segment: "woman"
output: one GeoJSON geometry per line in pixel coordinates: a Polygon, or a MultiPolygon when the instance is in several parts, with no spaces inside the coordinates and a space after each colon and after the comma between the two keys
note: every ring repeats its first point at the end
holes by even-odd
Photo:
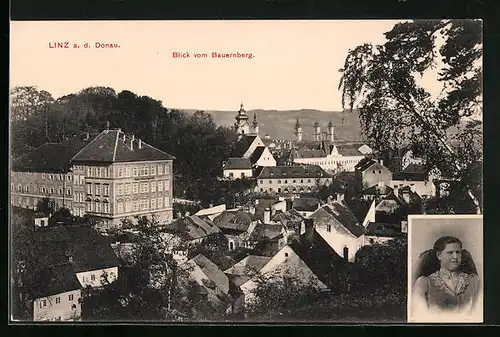
{"type": "Polygon", "coordinates": [[[461,269],[462,257],[462,243],[457,237],[446,236],[438,239],[434,245],[433,251],[439,262],[439,270],[427,276],[422,276],[417,279],[413,288],[414,290],[413,297],[414,313],[423,313],[423,309],[428,313],[459,314],[471,314],[475,308],[480,288],[480,282],[479,277],[475,274],[464,273],[461,269]]]}

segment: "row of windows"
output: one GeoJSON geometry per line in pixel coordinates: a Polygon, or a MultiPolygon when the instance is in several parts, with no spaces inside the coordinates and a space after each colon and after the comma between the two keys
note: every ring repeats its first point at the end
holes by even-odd
{"type": "Polygon", "coordinates": [[[138,200],[128,201],[123,202],[119,201],[117,204],[117,213],[135,212],[140,210],[159,209],[170,206],[170,198],[167,196],[163,197],[153,198],[146,198],[138,200]]]}
{"type": "MultiPolygon", "coordinates": [[[[11,190],[14,191],[26,193],[32,192],[33,193],[47,194],[47,193],[51,195],[54,194],[63,195],[63,191],[64,191],[62,187],[58,188],[54,188],[38,187],[38,189],[35,187],[30,188],[30,186],[26,186],[18,185],[15,188],[14,184],[11,184],[11,190]]],[[[66,193],[67,197],[72,195],[71,189],[67,188],[66,193]]]]}
{"type": "MultiPolygon", "coordinates": [[[[283,188],[279,188],[276,190],[279,193],[284,192],[286,193],[291,191],[294,192],[310,192],[312,191],[311,187],[307,187],[307,188],[302,187],[298,188],[293,187],[289,190],[288,188],[281,189],[283,188]]],[[[271,192],[275,191],[273,188],[266,189],[262,188],[260,188],[260,192],[264,192],[268,191],[271,192]]]]}
{"type": "MultiPolygon", "coordinates": [[[[39,304],[40,308],[46,307],[47,305],[48,300],[44,299],[42,300],[41,300],[39,304]]],[[[60,304],[61,302],[61,297],[59,296],[55,298],[55,304],[60,304]]],[[[73,301],[74,299],[74,294],[69,294],[68,297],[68,301],[73,301]]]]}
{"type": "Polygon", "coordinates": [[[320,165],[339,165],[337,164],[344,165],[354,165],[358,164],[360,160],[358,159],[350,159],[348,160],[328,161],[321,160],[319,161],[309,161],[297,160],[297,162],[306,162],[309,164],[322,166],[320,165]]]}
{"type": "MultiPolygon", "coordinates": [[[[277,180],[277,183],[280,184],[282,183],[287,184],[288,182],[288,180],[277,180]]],[[[290,181],[294,184],[299,182],[297,181],[299,180],[294,179],[290,181]]],[[[311,179],[307,179],[306,183],[311,183],[312,181],[311,179]]],[[[272,184],[273,182],[273,180],[268,180],[268,184],[272,184]]],[[[304,179],[300,179],[300,183],[304,183],[305,180],[304,179]]],[[[264,184],[264,180],[260,180],[260,184],[264,184]]],[[[325,179],[326,182],[330,181],[328,180],[330,179],[325,179]]]]}
{"type": "Polygon", "coordinates": [[[137,183],[117,184],[117,196],[126,195],[141,193],[146,193],[160,191],[168,191],[170,188],[170,180],[162,180],[160,181],[155,181],[149,182],[137,183]]]}
{"type": "Polygon", "coordinates": [[[96,184],[92,185],[91,183],[87,183],[86,186],[86,191],[88,195],[92,195],[93,194],[97,196],[109,196],[109,184],[96,184]]]}
{"type": "Polygon", "coordinates": [[[110,209],[109,205],[111,205],[107,202],[101,202],[91,201],[87,201],[86,203],[88,212],[105,213],[107,214],[110,213],[110,209]]]}

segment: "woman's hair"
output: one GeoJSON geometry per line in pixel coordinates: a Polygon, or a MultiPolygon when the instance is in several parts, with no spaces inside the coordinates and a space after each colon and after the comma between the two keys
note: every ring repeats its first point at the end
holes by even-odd
{"type": "Polygon", "coordinates": [[[451,236],[445,236],[440,238],[435,242],[435,243],[433,248],[435,252],[439,253],[443,251],[446,245],[449,244],[455,243],[459,244],[462,249],[462,243],[458,238],[451,236]]]}

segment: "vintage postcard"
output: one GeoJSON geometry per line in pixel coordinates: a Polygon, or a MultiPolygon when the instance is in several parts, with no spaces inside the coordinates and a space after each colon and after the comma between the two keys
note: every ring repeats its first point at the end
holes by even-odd
{"type": "Polygon", "coordinates": [[[475,310],[474,323],[482,320],[483,257],[482,252],[482,20],[470,20],[102,21],[11,21],[10,52],[10,315],[12,323],[201,322],[389,324],[426,321],[407,308],[419,294],[423,308],[432,305],[461,308],[473,302],[475,310]],[[421,254],[432,249],[433,268],[413,269],[421,254]],[[467,262],[469,269],[458,272],[455,267],[467,262]]]}

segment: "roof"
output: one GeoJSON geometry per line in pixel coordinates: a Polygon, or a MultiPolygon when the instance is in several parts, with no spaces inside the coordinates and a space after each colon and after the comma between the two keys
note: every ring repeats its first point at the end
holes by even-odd
{"type": "Polygon", "coordinates": [[[26,286],[31,295],[35,299],[81,289],[82,287],[73,270],[73,266],[69,263],[61,264],[47,267],[40,269],[35,273],[26,286]]]}
{"type": "Polygon", "coordinates": [[[200,210],[193,215],[197,215],[200,216],[203,215],[213,215],[219,213],[221,213],[226,210],[226,205],[224,204],[220,204],[222,205],[219,205],[203,209],[200,210]]]}
{"type": "Polygon", "coordinates": [[[223,230],[226,229],[239,231],[243,232],[247,230],[250,225],[254,220],[253,216],[249,213],[242,211],[224,211],[218,216],[214,220],[215,225],[223,230]]]}
{"type": "Polygon", "coordinates": [[[271,239],[275,238],[281,234],[284,228],[284,226],[280,224],[264,224],[260,223],[255,226],[254,230],[250,233],[249,238],[249,240],[258,241],[266,239],[271,239]]]}
{"type": "Polygon", "coordinates": [[[292,204],[292,208],[298,211],[314,211],[319,208],[317,207],[323,203],[318,199],[316,198],[310,198],[305,197],[301,198],[297,198],[293,199],[292,204]]]}
{"type": "Polygon", "coordinates": [[[250,161],[252,165],[256,163],[259,160],[266,148],[267,147],[262,146],[258,146],[254,151],[251,156],[250,159],[250,161]]]}
{"type": "Polygon", "coordinates": [[[202,218],[196,215],[192,215],[187,217],[175,220],[168,227],[171,229],[180,229],[182,234],[179,234],[185,239],[190,240],[194,240],[206,237],[220,232],[220,229],[212,223],[208,222],[207,218],[202,218]]]}
{"type": "Polygon", "coordinates": [[[340,202],[334,201],[333,203],[324,205],[322,208],[326,211],[355,236],[357,237],[361,236],[364,232],[364,226],[360,225],[358,220],[351,210],[350,210],[348,206],[340,202]]]}
{"type": "Polygon", "coordinates": [[[167,153],[158,149],[131,135],[127,135],[119,130],[104,130],[72,158],[72,162],[107,162],[105,163],[118,162],[147,161],[154,160],[172,160],[176,158],[167,153]],[[141,144],[141,148],[139,148],[139,141],[141,144]]]}
{"type": "Polygon", "coordinates": [[[294,157],[297,158],[321,158],[326,157],[326,153],[324,150],[318,149],[299,149],[294,152],[294,157]]]}
{"type": "Polygon", "coordinates": [[[290,210],[286,212],[277,212],[273,218],[272,217],[272,221],[280,223],[288,228],[292,227],[292,228],[296,229],[294,228],[300,225],[304,219],[300,213],[293,209],[290,210]]]}
{"type": "Polygon", "coordinates": [[[20,172],[34,172],[57,173],[64,173],[69,172],[71,166],[71,158],[88,143],[80,137],[75,137],[62,143],[46,143],[23,156],[12,161],[12,170],[20,172]]]}
{"type": "Polygon", "coordinates": [[[199,254],[190,260],[195,263],[203,272],[210,280],[214,282],[218,289],[225,293],[229,293],[229,279],[219,267],[203,255],[199,254]]]}
{"type": "Polygon", "coordinates": [[[386,195],[392,192],[393,190],[394,189],[389,186],[384,184],[385,185],[379,186],[380,185],[375,185],[364,190],[363,190],[362,194],[367,195],[386,195]]]}
{"type": "Polygon", "coordinates": [[[403,171],[396,173],[393,174],[393,180],[400,180],[419,181],[423,181],[427,179],[428,177],[428,171],[426,167],[422,164],[410,164],[404,168],[403,171]]]}
{"type": "Polygon", "coordinates": [[[365,235],[381,237],[396,237],[401,235],[401,226],[397,224],[393,224],[377,222],[370,222],[367,226],[365,235]]]}
{"type": "Polygon", "coordinates": [[[247,170],[252,168],[252,164],[250,159],[248,158],[229,158],[227,162],[224,166],[224,170],[228,170],[243,169],[247,170]]]}
{"type": "Polygon", "coordinates": [[[242,135],[240,139],[236,142],[235,147],[231,154],[232,157],[242,157],[257,137],[256,135],[242,135]]]}
{"type": "Polygon", "coordinates": [[[224,273],[233,275],[244,276],[253,276],[265,266],[272,258],[267,256],[249,255],[234,265],[230,268],[224,271],[224,273]]]}
{"type": "Polygon", "coordinates": [[[376,163],[377,162],[373,159],[368,157],[365,157],[359,162],[355,165],[355,169],[360,171],[362,172],[369,168],[372,165],[376,163]]]}
{"type": "Polygon", "coordinates": [[[260,173],[258,177],[259,179],[266,178],[266,179],[273,178],[323,178],[330,177],[332,176],[319,166],[315,165],[295,165],[291,166],[286,166],[264,167],[260,173]]]}
{"type": "Polygon", "coordinates": [[[363,154],[357,149],[360,147],[359,144],[339,144],[337,145],[336,145],[338,153],[343,156],[363,156],[363,154]]]}
{"type": "Polygon", "coordinates": [[[346,265],[347,263],[341,256],[337,254],[325,240],[318,234],[316,230],[313,230],[312,240],[308,241],[305,239],[306,235],[302,235],[300,242],[296,241],[293,242],[289,245],[292,249],[305,263],[318,278],[322,282],[330,288],[338,287],[339,282],[338,282],[337,278],[339,274],[339,269],[346,265]]]}

